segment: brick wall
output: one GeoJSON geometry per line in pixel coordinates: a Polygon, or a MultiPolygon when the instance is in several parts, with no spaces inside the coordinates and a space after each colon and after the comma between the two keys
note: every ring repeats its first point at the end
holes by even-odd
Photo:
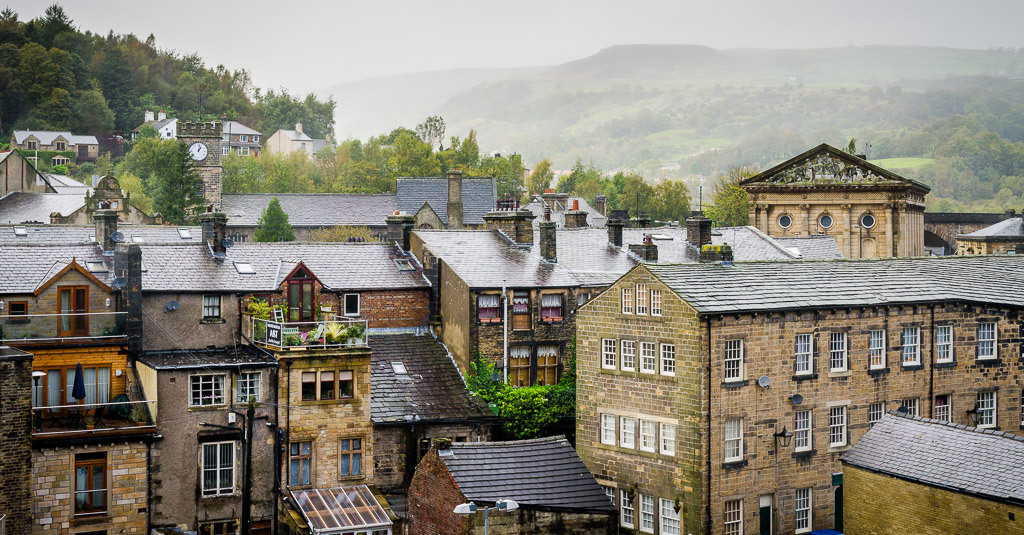
{"type": "Polygon", "coordinates": [[[455,506],[467,501],[455,485],[447,469],[438,456],[436,448],[432,448],[419,463],[411,482],[408,493],[408,533],[419,535],[460,535],[469,533],[469,520],[465,517],[452,513],[455,506]]]}
{"type": "Polygon", "coordinates": [[[368,319],[368,327],[372,328],[383,327],[418,327],[427,325],[430,307],[430,296],[429,289],[419,289],[374,291],[366,291],[360,292],[360,318],[368,319]]]}
{"type": "Polygon", "coordinates": [[[845,533],[849,535],[886,535],[898,533],[929,535],[943,535],[953,533],[1024,533],[1024,506],[1001,503],[886,476],[847,465],[843,468],[844,484],[844,497],[845,533]]]}
{"type": "Polygon", "coordinates": [[[32,533],[40,535],[47,534],[70,534],[100,530],[115,530],[119,533],[132,534],[145,534],[147,527],[147,447],[143,442],[114,443],[109,444],[68,448],[45,448],[34,450],[32,455],[33,513],[32,533]],[[106,453],[106,479],[109,490],[107,497],[107,514],[87,519],[74,519],[75,456],[90,453],[106,453]]]}
{"type": "Polygon", "coordinates": [[[31,388],[32,358],[29,354],[13,355],[0,354],[0,456],[3,460],[0,467],[0,515],[7,514],[6,528],[9,534],[29,533],[31,520],[31,464],[32,460],[31,437],[31,388]]]}

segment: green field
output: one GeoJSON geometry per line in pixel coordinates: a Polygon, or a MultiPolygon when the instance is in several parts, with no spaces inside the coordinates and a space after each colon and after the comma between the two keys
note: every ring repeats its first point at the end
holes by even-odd
{"type": "Polygon", "coordinates": [[[871,160],[871,163],[890,170],[905,169],[915,169],[934,162],[934,158],[910,157],[908,158],[891,158],[871,160]]]}

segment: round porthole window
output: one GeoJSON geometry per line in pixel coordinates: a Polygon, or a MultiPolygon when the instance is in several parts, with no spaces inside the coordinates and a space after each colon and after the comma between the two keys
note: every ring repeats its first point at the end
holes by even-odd
{"type": "Polygon", "coordinates": [[[793,222],[791,216],[787,215],[781,215],[778,219],[778,223],[781,228],[786,229],[790,228],[793,222]]]}
{"type": "Polygon", "coordinates": [[[833,225],[833,217],[827,214],[824,214],[819,217],[819,226],[826,229],[829,228],[833,225]]]}
{"type": "Polygon", "coordinates": [[[875,224],[876,220],[874,216],[870,214],[864,214],[860,220],[862,228],[868,229],[872,228],[875,224]]]}

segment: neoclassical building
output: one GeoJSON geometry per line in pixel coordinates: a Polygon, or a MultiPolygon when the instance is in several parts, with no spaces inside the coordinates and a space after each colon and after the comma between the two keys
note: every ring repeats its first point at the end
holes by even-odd
{"type": "Polygon", "coordinates": [[[773,238],[822,234],[833,236],[846,258],[873,258],[924,255],[924,201],[930,187],[872,164],[860,156],[852,155],[825,143],[739,183],[750,196],[750,223],[773,238]]]}

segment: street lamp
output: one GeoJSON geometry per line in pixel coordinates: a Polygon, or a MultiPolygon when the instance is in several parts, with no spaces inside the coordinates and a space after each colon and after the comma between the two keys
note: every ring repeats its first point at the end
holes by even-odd
{"type": "Polygon", "coordinates": [[[780,444],[782,448],[783,447],[788,447],[793,436],[793,433],[788,431],[786,427],[784,426],[782,431],[774,433],[773,436],[776,442],[776,452],[780,444]]]}
{"type": "Polygon", "coordinates": [[[498,500],[493,507],[487,507],[480,509],[474,502],[470,502],[457,505],[453,510],[454,514],[465,515],[473,514],[479,510],[483,510],[485,521],[485,530],[484,535],[488,535],[489,525],[489,511],[493,510],[506,511],[512,511],[518,509],[518,504],[515,500],[506,499],[502,500],[498,500]]]}

